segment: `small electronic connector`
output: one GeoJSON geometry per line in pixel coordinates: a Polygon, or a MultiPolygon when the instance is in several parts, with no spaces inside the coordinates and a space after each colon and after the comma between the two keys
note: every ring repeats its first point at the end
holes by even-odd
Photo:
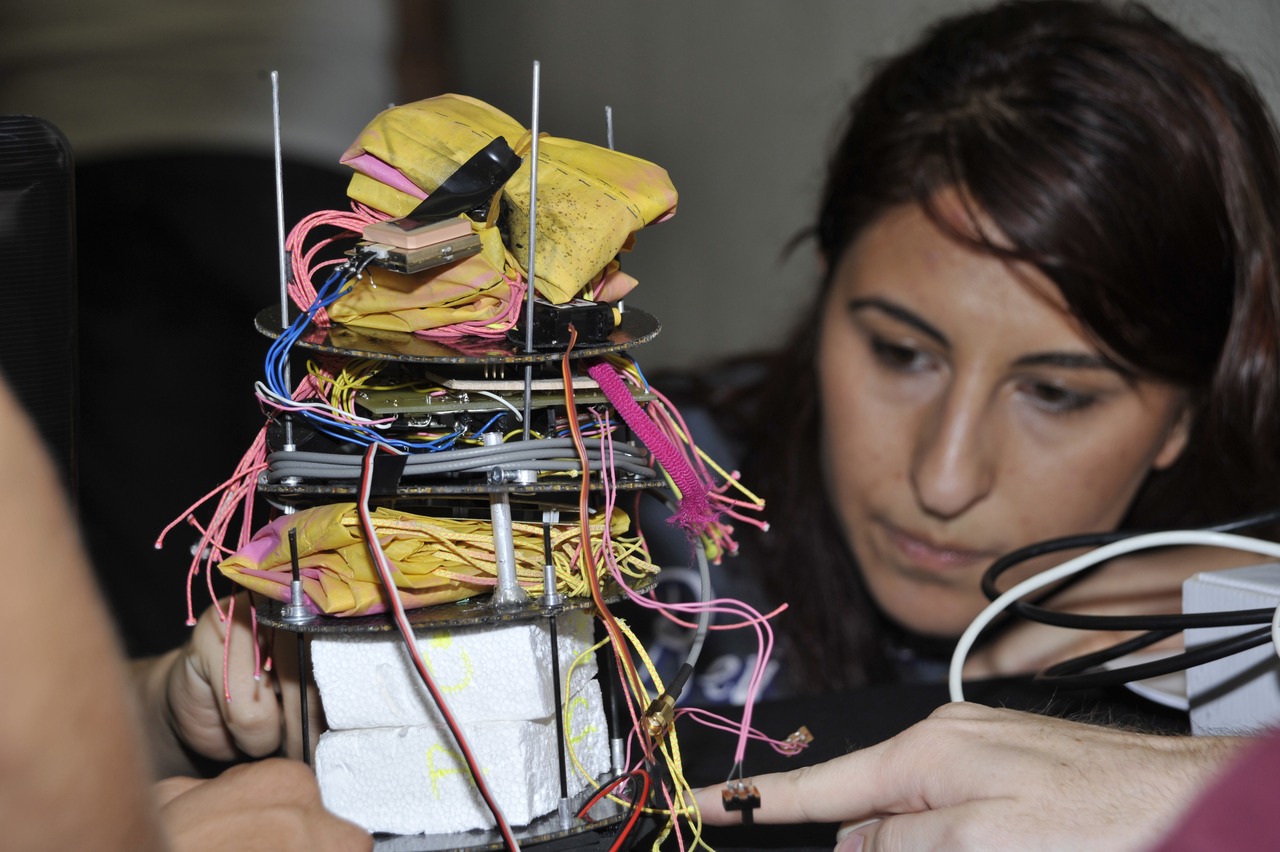
{"type": "Polygon", "coordinates": [[[747,779],[734,779],[727,782],[722,792],[722,803],[725,811],[742,811],[743,824],[748,825],[753,824],[753,811],[761,806],[761,798],[758,788],[747,779]]]}
{"type": "Polygon", "coordinates": [[[654,699],[647,708],[642,718],[643,727],[650,739],[656,742],[665,737],[674,720],[675,706],[685,684],[692,672],[692,666],[686,663],[680,669],[665,691],[654,699]]]}
{"type": "Polygon", "coordinates": [[[814,737],[810,730],[804,725],[786,737],[785,743],[793,747],[796,752],[800,751],[814,741],[814,737]]]}
{"type": "MultiPolygon", "coordinates": [[[[621,315],[611,303],[574,299],[563,304],[554,304],[538,297],[534,302],[533,333],[533,346],[538,349],[553,349],[566,347],[570,336],[570,325],[577,331],[579,345],[598,344],[606,342],[621,320],[621,315]]],[[[523,316],[508,333],[508,338],[514,342],[524,342],[527,334],[523,316]]]]}

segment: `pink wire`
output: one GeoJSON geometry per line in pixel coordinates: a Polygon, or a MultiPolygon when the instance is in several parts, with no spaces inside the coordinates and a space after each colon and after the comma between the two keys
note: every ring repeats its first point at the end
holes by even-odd
{"type": "MultiPolygon", "coordinates": [[[[743,705],[743,715],[735,757],[735,763],[741,763],[744,758],[755,703],[774,644],[772,627],[767,620],[787,608],[785,604],[766,617],[747,604],[729,599],[715,599],[706,603],[665,604],[635,593],[626,582],[614,557],[612,547],[603,547],[603,558],[619,586],[631,600],[646,608],[668,614],[667,610],[686,613],[701,613],[708,610],[712,615],[740,616],[742,620],[737,623],[720,626],[720,629],[738,629],[749,626],[756,631],[758,652],[743,705]]],[[[601,476],[606,518],[612,513],[617,494],[612,435],[604,435],[601,444],[601,476]]],[[[606,523],[603,539],[607,544],[608,528],[606,523]]],[[[599,423],[600,414],[593,411],[599,423]]]]}
{"type": "Polygon", "coordinates": [[[493,339],[504,337],[508,331],[516,325],[520,318],[526,285],[518,274],[514,280],[503,275],[504,280],[508,283],[509,297],[506,306],[498,317],[487,321],[465,321],[435,328],[415,331],[415,335],[428,339],[448,341],[470,336],[493,339]]]}
{"type": "MultiPolygon", "coordinates": [[[[675,714],[676,718],[688,718],[708,728],[734,734],[740,733],[741,724],[702,708],[679,708],[675,714]]],[[[786,756],[793,756],[804,750],[808,746],[804,743],[775,739],[752,727],[747,734],[751,739],[763,742],[777,752],[786,756]]]]}
{"type": "MultiPolygon", "coordinates": [[[[286,240],[293,275],[288,290],[291,300],[302,311],[314,304],[317,292],[313,283],[322,270],[346,261],[342,259],[332,259],[314,264],[316,254],[331,244],[361,234],[365,225],[385,220],[389,217],[354,201],[351,211],[326,210],[313,213],[299,221],[290,232],[286,240]],[[324,226],[339,229],[336,235],[315,241],[308,249],[307,243],[313,231],[324,226]]],[[[502,275],[508,286],[508,298],[501,314],[487,321],[465,321],[437,328],[415,331],[415,335],[429,339],[447,341],[468,337],[501,338],[519,321],[526,285],[518,274],[514,279],[502,275]]],[[[326,327],[331,321],[325,309],[317,309],[314,323],[326,327]]]]}
{"type": "MultiPolygon", "coordinates": [[[[326,247],[337,241],[360,235],[365,225],[386,220],[386,216],[353,201],[350,211],[327,210],[317,211],[301,219],[291,230],[284,245],[289,254],[293,278],[288,286],[288,293],[295,306],[304,311],[315,302],[317,293],[312,281],[321,270],[345,262],[345,258],[332,259],[313,265],[316,255],[326,247]],[[308,248],[306,244],[313,231],[322,227],[332,227],[340,231],[334,236],[318,240],[308,248]]],[[[315,315],[315,324],[326,327],[330,322],[326,311],[318,309],[315,315]]]]}

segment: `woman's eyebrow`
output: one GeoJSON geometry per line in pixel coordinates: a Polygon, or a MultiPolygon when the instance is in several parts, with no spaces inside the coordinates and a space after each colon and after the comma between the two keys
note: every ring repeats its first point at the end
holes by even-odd
{"type": "Polygon", "coordinates": [[[1099,354],[1071,352],[1046,352],[1026,355],[1017,359],[1013,365],[1018,367],[1043,366],[1087,370],[1106,370],[1126,373],[1117,363],[1099,354]]]}
{"type": "Polygon", "coordinates": [[[950,348],[949,341],[943,333],[914,313],[902,306],[880,297],[861,297],[849,299],[848,310],[853,313],[865,310],[878,310],[901,322],[914,328],[923,334],[931,338],[944,347],[950,348]]]}
{"type": "MultiPolygon", "coordinates": [[[[1065,352],[1032,353],[1018,358],[1013,365],[1017,367],[1031,367],[1042,366],[1082,370],[1107,370],[1129,375],[1128,371],[1111,359],[1097,353],[1065,352]]],[[[850,299],[848,309],[852,312],[867,310],[876,310],[914,328],[946,348],[950,347],[949,341],[943,333],[913,312],[901,305],[881,297],[859,297],[850,299]]]]}

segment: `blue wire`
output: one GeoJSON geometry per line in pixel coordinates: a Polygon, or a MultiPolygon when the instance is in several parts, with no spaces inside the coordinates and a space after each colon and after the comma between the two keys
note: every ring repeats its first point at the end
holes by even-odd
{"type": "Polygon", "coordinates": [[[498,412],[482,427],[473,433],[472,438],[479,438],[498,420],[505,415],[506,412],[498,412]]]}
{"type": "MultiPolygon", "coordinates": [[[[313,303],[288,326],[272,343],[268,350],[265,361],[266,385],[271,392],[284,399],[292,399],[292,392],[285,380],[285,370],[290,352],[320,308],[326,308],[350,291],[352,280],[363,266],[347,264],[335,270],[320,289],[313,303]]],[[[424,441],[419,440],[391,438],[371,428],[343,422],[312,411],[303,410],[296,413],[315,427],[318,432],[342,441],[364,446],[377,443],[408,452],[434,452],[452,448],[466,432],[460,429],[450,434],[424,441]]],[[[480,435],[502,416],[501,411],[475,434],[480,435]]]]}
{"type": "Polygon", "coordinates": [[[623,353],[623,356],[634,366],[646,392],[650,391],[650,386],[644,373],[636,359],[630,355],[623,353]]]}

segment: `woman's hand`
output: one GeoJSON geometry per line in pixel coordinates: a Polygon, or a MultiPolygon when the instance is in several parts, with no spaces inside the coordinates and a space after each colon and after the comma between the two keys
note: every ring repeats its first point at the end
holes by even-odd
{"type": "MultiPolygon", "coordinates": [[[[950,704],[891,740],[813,767],[755,778],[762,804],[753,816],[759,823],[845,822],[839,852],[904,852],[908,850],[997,850],[1052,849],[1131,850],[1147,848],[1156,841],[1245,740],[1225,738],[1153,736],[972,704],[950,704]]],[[[706,788],[696,795],[705,821],[712,824],[737,823],[740,815],[723,810],[719,788],[706,788]]]]}
{"type": "MultiPolygon", "coordinates": [[[[274,755],[281,751],[292,756],[302,755],[296,634],[259,628],[263,662],[271,654],[272,670],[259,667],[260,677],[255,678],[255,646],[248,597],[237,595],[229,624],[212,606],[201,615],[186,645],[167,654],[135,664],[135,679],[140,690],[159,775],[182,774],[193,771],[190,752],[204,758],[223,762],[274,755]]],[[[308,703],[313,743],[324,726],[318,696],[311,686],[308,703]]],[[[224,613],[232,599],[221,601],[224,613]]]]}
{"type": "Polygon", "coordinates": [[[327,812],[322,804],[315,778],[305,765],[296,761],[273,759],[232,767],[214,779],[170,778],[153,786],[153,796],[159,806],[162,825],[175,852],[210,852],[227,849],[269,852],[363,852],[372,848],[372,837],[357,826],[327,812]]]}

